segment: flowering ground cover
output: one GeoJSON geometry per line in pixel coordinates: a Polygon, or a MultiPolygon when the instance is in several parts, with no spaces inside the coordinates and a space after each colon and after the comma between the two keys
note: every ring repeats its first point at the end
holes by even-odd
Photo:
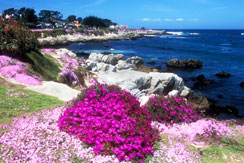
{"type": "MultiPolygon", "coordinates": [[[[69,162],[73,163],[78,162],[90,163],[94,162],[99,163],[134,162],[156,163],[159,162],[171,163],[206,162],[244,162],[244,120],[219,121],[212,119],[201,119],[194,122],[187,123],[167,124],[160,122],[152,121],[150,125],[153,128],[158,130],[159,139],[153,147],[153,151],[141,160],[129,160],[125,161],[120,155],[128,150],[125,136],[133,137],[131,133],[134,122],[127,114],[132,115],[133,113],[123,111],[127,110],[130,105],[124,105],[124,102],[130,102],[131,97],[124,92],[126,98],[121,101],[117,101],[121,96],[113,93],[120,90],[115,87],[98,88],[94,92],[92,88],[84,91],[78,99],[59,107],[51,109],[46,109],[36,113],[15,118],[10,125],[4,124],[0,125],[0,162],[48,162],[69,162]],[[118,139],[120,153],[113,152],[109,153],[111,148],[102,149],[99,145],[104,139],[115,136],[114,140],[118,139]],[[113,125],[112,121],[122,117],[127,117],[128,121],[122,121],[113,125]],[[114,111],[108,112],[104,112],[105,106],[109,106],[110,109],[118,107],[114,111]],[[98,99],[103,101],[105,105],[97,103],[98,99]],[[124,128],[129,130],[118,132],[124,128]],[[102,118],[102,117],[103,113],[108,113],[102,118]],[[104,123],[110,119],[109,123],[104,123]],[[79,127],[79,123],[84,126],[79,127]],[[116,130],[116,124],[118,124],[118,128],[116,130]],[[104,137],[99,139],[99,135],[104,137]],[[111,128],[111,134],[108,134],[110,130],[111,128]],[[98,97],[95,101],[94,97],[98,97]],[[89,123],[90,127],[86,127],[89,123]]],[[[31,97],[26,93],[21,92],[11,88],[6,88],[5,94],[10,97],[23,99],[31,97]]],[[[138,147],[139,153],[143,153],[143,148],[138,147]]],[[[137,100],[134,99],[132,106],[136,106],[137,100]]],[[[144,125],[149,121],[141,119],[144,125]]],[[[108,141],[106,145],[114,146],[108,141]]],[[[23,104],[19,108],[25,108],[23,104]]],[[[142,135],[147,131],[143,131],[142,135]]]]}
{"type": "Polygon", "coordinates": [[[179,96],[173,97],[156,96],[152,96],[149,100],[145,106],[145,107],[149,113],[152,117],[152,120],[168,124],[172,124],[182,122],[191,122],[196,121],[196,120],[201,118],[200,114],[198,112],[195,107],[184,98],[179,96]]]}
{"type": "MultiPolygon", "coordinates": [[[[49,110],[44,110],[31,116],[20,117],[13,120],[12,126],[1,126],[1,130],[6,132],[1,133],[0,140],[0,158],[6,162],[61,162],[82,162],[89,163],[93,162],[100,163],[115,163],[120,161],[113,155],[107,155],[95,154],[92,148],[83,143],[78,139],[69,135],[66,133],[61,131],[57,125],[58,117],[64,112],[65,108],[63,106],[49,110]]],[[[152,163],[157,162],[177,162],[181,163],[186,162],[213,162],[217,160],[217,162],[243,162],[243,146],[244,139],[243,135],[244,127],[243,125],[228,125],[224,122],[220,122],[215,120],[210,120],[204,119],[188,124],[184,124],[170,127],[159,123],[153,123],[152,125],[160,129],[161,129],[160,134],[161,138],[152,156],[150,156],[143,161],[152,163]],[[205,133],[210,137],[200,139],[206,129],[208,129],[207,125],[203,125],[205,121],[212,129],[217,124],[223,127],[220,132],[221,133],[220,138],[217,143],[217,137],[210,136],[213,132],[209,131],[205,133]],[[188,136],[182,137],[191,133],[190,129],[195,133],[201,134],[199,135],[195,134],[191,141],[188,136]],[[180,134],[176,135],[172,134],[178,131],[182,133],[180,134]],[[243,144],[233,144],[234,140],[243,144]],[[184,127],[189,127],[185,133],[184,131],[184,127]],[[195,126],[200,125],[199,130],[195,126]],[[210,143],[212,139],[215,143],[210,143]],[[227,133],[232,130],[231,134],[227,133]]]]}
{"type": "Polygon", "coordinates": [[[72,106],[67,108],[62,116],[61,115],[58,121],[58,125],[62,131],[64,131],[73,136],[78,138],[83,142],[92,146],[95,154],[114,155],[121,161],[130,160],[136,160],[143,163],[143,158],[146,158],[149,154],[153,153],[153,148],[159,137],[157,130],[151,127],[151,123],[150,116],[145,108],[140,107],[140,103],[135,96],[117,86],[109,86],[105,84],[97,84],[85,89],[77,99],[73,101],[72,106]]]}
{"type": "Polygon", "coordinates": [[[17,81],[21,83],[33,85],[40,85],[41,83],[40,79],[37,77],[32,75],[32,76],[28,73],[29,65],[25,63],[21,62],[10,57],[4,55],[0,55],[0,72],[4,77],[9,78],[13,78],[17,81]]]}

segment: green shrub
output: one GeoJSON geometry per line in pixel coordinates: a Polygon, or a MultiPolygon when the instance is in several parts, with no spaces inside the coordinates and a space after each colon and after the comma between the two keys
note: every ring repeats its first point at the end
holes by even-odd
{"type": "Polygon", "coordinates": [[[32,51],[36,51],[38,48],[38,41],[35,36],[28,28],[23,26],[17,22],[10,19],[8,20],[1,20],[0,18],[0,53],[12,55],[19,57],[21,57],[27,53],[28,52],[32,51]]]}

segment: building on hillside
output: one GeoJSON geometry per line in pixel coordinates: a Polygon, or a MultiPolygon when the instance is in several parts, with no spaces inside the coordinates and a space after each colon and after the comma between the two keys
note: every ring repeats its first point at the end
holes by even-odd
{"type": "Polygon", "coordinates": [[[113,29],[128,29],[128,25],[112,25],[108,28],[113,29]]]}
{"type": "Polygon", "coordinates": [[[119,29],[128,29],[128,25],[121,25],[120,24],[119,29]]]}

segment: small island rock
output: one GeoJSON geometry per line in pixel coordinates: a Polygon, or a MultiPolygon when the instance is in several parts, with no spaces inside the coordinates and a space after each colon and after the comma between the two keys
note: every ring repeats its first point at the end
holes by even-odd
{"type": "Polygon", "coordinates": [[[168,67],[181,68],[191,68],[189,69],[197,68],[201,68],[203,64],[200,60],[196,59],[192,59],[184,60],[179,61],[178,59],[171,59],[171,60],[166,63],[166,64],[168,67]]]}
{"type": "Polygon", "coordinates": [[[222,71],[216,74],[215,75],[220,78],[227,78],[231,77],[231,74],[230,74],[226,72],[222,71]]]}

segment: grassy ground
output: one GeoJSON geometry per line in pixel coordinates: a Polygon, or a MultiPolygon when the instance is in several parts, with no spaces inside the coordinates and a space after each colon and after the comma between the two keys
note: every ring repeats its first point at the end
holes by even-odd
{"type": "Polygon", "coordinates": [[[49,55],[47,54],[43,55],[39,52],[35,52],[33,51],[31,52],[26,54],[28,59],[33,63],[31,63],[30,72],[39,76],[40,74],[44,80],[56,80],[60,71],[59,64],[57,64],[53,58],[49,55]]]}
{"type": "Polygon", "coordinates": [[[203,162],[210,163],[235,163],[240,162],[240,163],[244,162],[244,145],[242,142],[238,142],[234,139],[236,138],[228,139],[222,138],[220,142],[217,144],[215,144],[217,143],[210,145],[204,149],[203,150],[201,153],[203,162]]]}
{"type": "Polygon", "coordinates": [[[32,91],[26,90],[17,86],[6,83],[7,82],[4,83],[3,79],[1,79],[0,86],[0,124],[12,122],[11,121],[13,118],[21,115],[28,114],[39,111],[43,109],[54,108],[52,107],[58,106],[63,104],[64,102],[57,99],[57,98],[45,95],[40,94],[32,91]]]}

